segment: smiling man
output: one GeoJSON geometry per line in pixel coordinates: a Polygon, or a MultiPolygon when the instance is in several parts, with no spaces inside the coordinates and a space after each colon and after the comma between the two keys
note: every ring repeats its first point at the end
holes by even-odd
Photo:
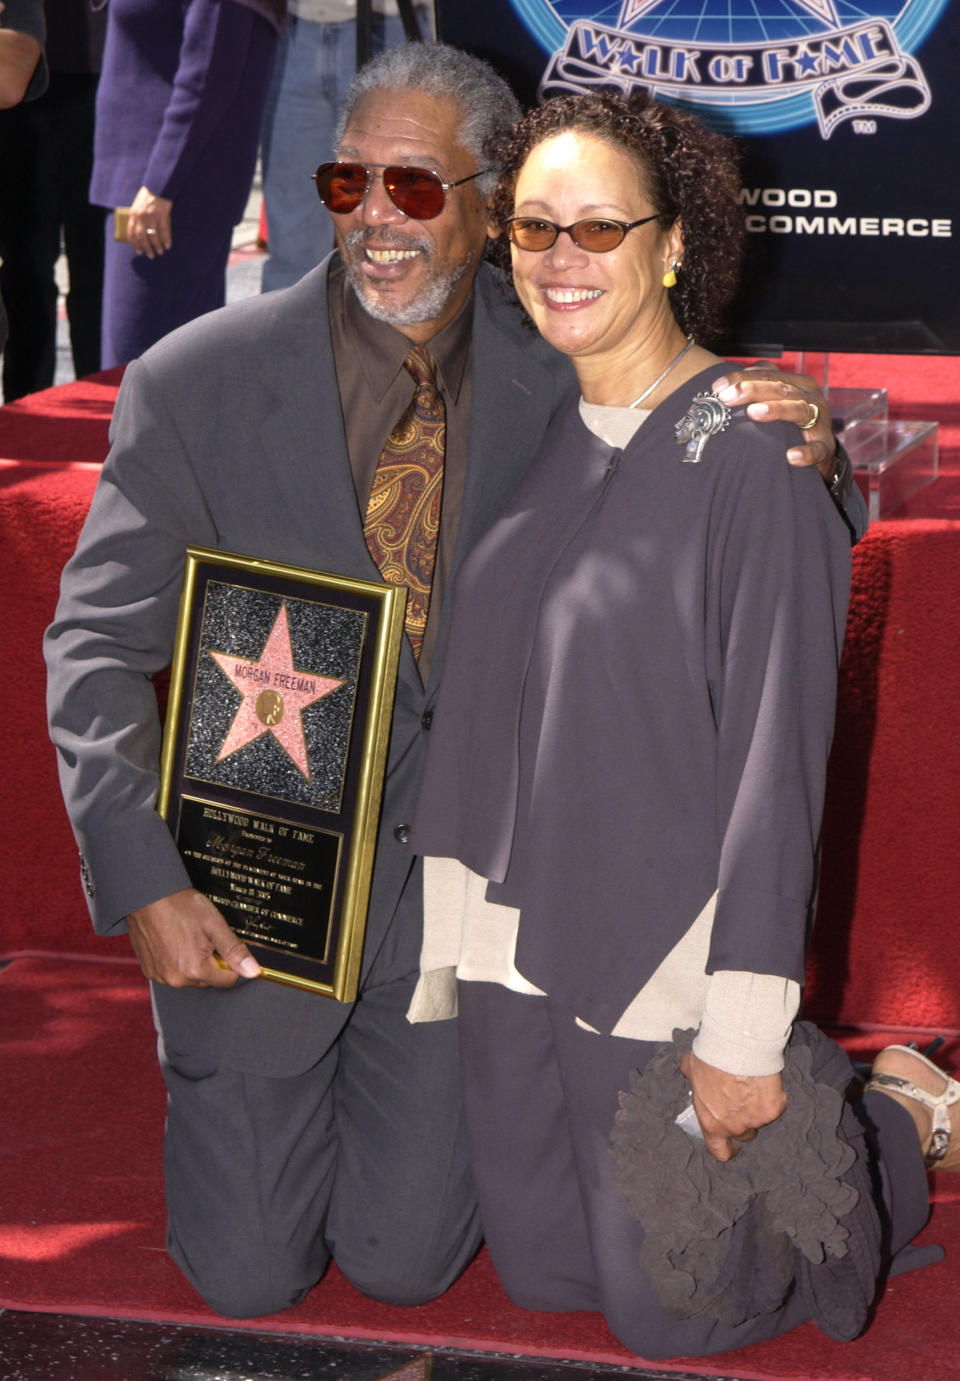
{"type": "Polygon", "coordinates": [[[406,339],[425,344],[455,318],[469,300],[485,242],[485,202],[478,185],[485,172],[476,169],[476,157],[461,143],[459,103],[452,98],[410,91],[401,104],[371,92],[353,108],[349,126],[339,141],[338,162],[317,180],[335,217],[337,243],[350,285],[367,314],[402,330],[406,339]],[[393,201],[379,169],[393,165],[418,167],[436,174],[443,184],[440,215],[412,224],[407,214],[393,201]],[[336,214],[337,195],[343,200],[344,177],[335,170],[346,161],[364,169],[364,195],[352,213],[336,214]],[[447,201],[445,192],[461,189],[447,201]]]}
{"type": "MultiPolygon", "coordinates": [[[[262,1316],[298,1303],[333,1259],[361,1292],[398,1304],[419,1304],[446,1289],[478,1246],[479,1230],[461,1123],[455,1023],[406,1021],[418,975],[422,922],[421,869],[405,846],[439,674],[451,573],[504,506],[571,380],[567,363],[523,326],[484,257],[488,197],[497,174],[483,153],[488,137],[507,133],[519,112],[509,89],[484,63],[444,46],[412,44],[384,54],[356,76],[332,162],[317,170],[317,188],[334,222],[338,252],[291,288],[229,306],[179,329],[128,367],[113,421],[112,446],[47,639],[50,719],[94,924],[105,935],[126,929],[153,991],[162,1067],[169,1093],[165,1156],[171,1254],[214,1310],[228,1316],[262,1316]],[[192,887],[167,826],[155,812],[160,724],[150,677],[169,664],[185,549],[193,543],[370,580],[383,573],[410,590],[358,1000],[348,1005],[258,979],[256,962],[213,904],[192,887]],[[394,516],[416,517],[397,534],[394,516]]],[[[812,415],[809,382],[759,373],[732,385],[774,415],[803,423],[812,415]]],[[[832,471],[833,442],[825,416],[798,457],[832,471]]]]}

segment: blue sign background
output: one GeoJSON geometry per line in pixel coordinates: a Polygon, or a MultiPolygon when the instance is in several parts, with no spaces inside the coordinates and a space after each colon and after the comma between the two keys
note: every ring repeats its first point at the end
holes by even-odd
{"type": "Polygon", "coordinates": [[[960,35],[958,6],[938,0],[592,0],[437,0],[439,36],[487,58],[507,77],[526,104],[569,90],[646,87],[659,99],[686,105],[714,126],[741,136],[744,148],[744,197],[749,251],[732,343],[747,351],[781,347],[902,352],[960,351],[960,279],[955,231],[960,217],[960,184],[955,176],[960,120],[956,88],[960,35]]]}

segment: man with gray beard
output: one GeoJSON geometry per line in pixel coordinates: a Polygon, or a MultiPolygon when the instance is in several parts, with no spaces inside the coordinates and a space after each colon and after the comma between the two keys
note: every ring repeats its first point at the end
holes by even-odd
{"type": "MultiPolygon", "coordinates": [[[[161,1062],[169,1093],[165,1156],[171,1254],[214,1310],[226,1316],[261,1316],[297,1304],[334,1259],[357,1288],[376,1299],[414,1306],[443,1292],[470,1259],[480,1236],[461,1123],[455,1023],[406,1021],[418,975],[422,920],[421,869],[405,846],[440,671],[450,575],[508,498],[570,382],[567,363],[522,325],[483,258],[487,235],[486,199],[497,174],[483,153],[489,137],[507,132],[519,112],[508,87],[484,63],[444,46],[412,44],[386,53],[356,75],[332,162],[318,168],[317,188],[334,221],[338,252],[292,287],[229,306],[176,331],[128,367],[114,417],[110,452],[47,639],[50,720],[94,924],[105,935],[126,929],[153,991],[161,1062]],[[439,535],[423,590],[408,582],[417,623],[402,649],[358,1000],[348,1005],[258,978],[258,963],[212,903],[192,886],[166,824],[155,813],[159,727],[151,677],[170,663],[185,546],[202,545],[365,579],[378,579],[369,511],[381,504],[378,471],[424,386],[442,423],[442,507],[436,490],[439,535]],[[413,384],[425,355],[430,382],[413,384]]],[[[761,372],[730,382],[772,417],[806,421],[811,383],[761,372]]],[[[822,424],[792,458],[834,472],[830,426],[822,424]]]]}

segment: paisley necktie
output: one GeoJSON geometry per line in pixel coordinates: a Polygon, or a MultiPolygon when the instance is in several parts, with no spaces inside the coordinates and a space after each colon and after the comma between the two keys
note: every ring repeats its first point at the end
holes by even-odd
{"type": "Polygon", "coordinates": [[[416,383],[413,397],[389,435],[378,460],[364,524],[367,546],[385,581],[408,587],[405,626],[415,657],[419,658],[427,621],[436,555],[442,493],[446,426],[444,401],[436,389],[434,361],[422,346],[412,348],[403,364],[416,383]]]}

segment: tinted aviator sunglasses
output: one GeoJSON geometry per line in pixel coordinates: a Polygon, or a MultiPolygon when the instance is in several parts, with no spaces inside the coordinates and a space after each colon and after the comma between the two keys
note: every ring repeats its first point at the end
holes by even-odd
{"type": "Polygon", "coordinates": [[[444,182],[437,173],[423,168],[398,165],[365,165],[358,163],[328,162],[320,165],[313,176],[320,199],[331,212],[341,214],[352,212],[364,199],[376,173],[381,173],[384,187],[391,201],[404,215],[416,220],[429,220],[438,216],[444,208],[446,192],[478,177],[488,170],[482,169],[466,177],[453,182],[444,182]]]}
{"type": "Polygon", "coordinates": [[[532,217],[513,217],[504,222],[511,241],[521,249],[536,252],[546,251],[554,245],[561,233],[567,233],[575,245],[584,250],[597,253],[609,252],[619,246],[629,231],[661,217],[659,212],[629,223],[605,218],[585,218],[567,226],[560,226],[548,220],[532,217]]]}

